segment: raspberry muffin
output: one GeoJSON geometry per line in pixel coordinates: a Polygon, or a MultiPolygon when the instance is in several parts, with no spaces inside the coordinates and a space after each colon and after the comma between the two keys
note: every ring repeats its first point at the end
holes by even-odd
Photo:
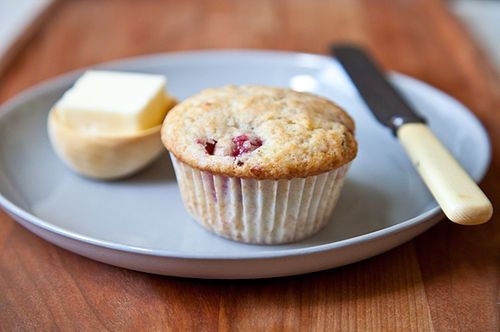
{"type": "Polygon", "coordinates": [[[332,102],[317,96],[287,89],[258,86],[227,86],[220,88],[208,89],[187,99],[172,109],[165,119],[162,129],[162,141],[170,153],[186,209],[203,227],[216,234],[230,239],[249,243],[268,244],[285,243],[300,240],[317,232],[326,225],[334,208],[350,163],[356,157],[357,145],[354,135],[354,124],[349,115],[332,102]]]}

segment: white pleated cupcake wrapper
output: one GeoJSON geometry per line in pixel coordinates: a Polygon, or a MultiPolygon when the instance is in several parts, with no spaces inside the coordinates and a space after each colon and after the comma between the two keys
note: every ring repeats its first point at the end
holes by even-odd
{"type": "Polygon", "coordinates": [[[285,180],[260,180],[221,176],[198,170],[178,161],[172,154],[171,157],[183,200],[186,208],[193,218],[210,231],[223,237],[238,241],[262,244],[275,244],[295,241],[308,237],[322,229],[328,222],[338,199],[349,165],[345,165],[334,170],[315,176],[285,180]]]}

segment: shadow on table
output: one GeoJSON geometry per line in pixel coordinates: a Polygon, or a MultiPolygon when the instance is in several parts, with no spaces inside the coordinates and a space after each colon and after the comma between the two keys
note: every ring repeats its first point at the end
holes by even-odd
{"type": "Polygon", "coordinates": [[[418,287],[423,287],[418,263],[414,258],[414,249],[412,244],[406,244],[398,248],[373,258],[361,262],[330,270],[302,275],[267,279],[245,280],[211,280],[191,279],[157,276],[150,276],[154,284],[160,289],[173,287],[197,294],[201,299],[208,294],[223,297],[225,310],[230,312],[242,306],[255,306],[264,311],[268,309],[284,310],[287,305],[309,308],[317,305],[328,306],[338,303],[349,303],[363,301],[370,298],[378,298],[385,297],[391,294],[413,294],[418,287]]]}

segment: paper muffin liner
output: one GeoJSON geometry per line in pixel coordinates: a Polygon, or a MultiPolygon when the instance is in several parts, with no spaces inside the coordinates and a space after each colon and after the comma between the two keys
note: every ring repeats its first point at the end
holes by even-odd
{"type": "Polygon", "coordinates": [[[315,234],[327,224],[340,194],[348,168],[349,164],[319,175],[302,178],[271,180],[261,180],[222,176],[199,170],[179,161],[171,153],[171,157],[185,207],[192,217],[206,229],[220,236],[237,241],[260,244],[275,244],[293,242],[315,234]]]}

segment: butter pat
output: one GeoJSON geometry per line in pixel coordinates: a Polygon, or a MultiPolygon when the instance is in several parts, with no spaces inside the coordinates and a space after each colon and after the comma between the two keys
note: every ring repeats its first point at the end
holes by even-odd
{"type": "Polygon", "coordinates": [[[130,73],[107,71],[88,71],[80,77],[71,89],[67,91],[54,108],[60,120],[66,125],[75,129],[106,135],[121,134],[131,134],[160,125],[173,101],[165,94],[166,81],[165,77],[158,75],[130,73]]]}

